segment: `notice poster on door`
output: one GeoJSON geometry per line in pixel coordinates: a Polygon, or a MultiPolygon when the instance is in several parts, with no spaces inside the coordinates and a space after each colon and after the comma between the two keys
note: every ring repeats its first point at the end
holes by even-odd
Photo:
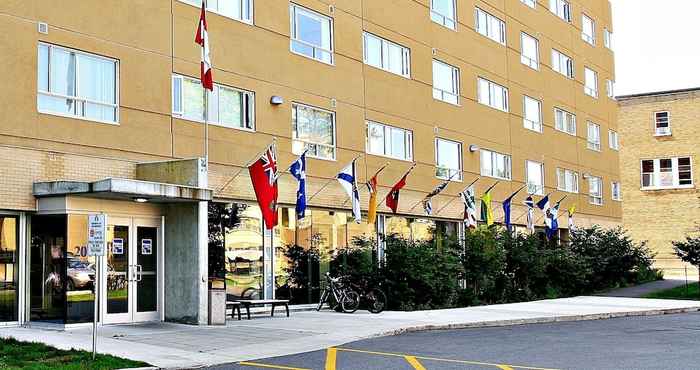
{"type": "Polygon", "coordinates": [[[141,242],[141,254],[144,255],[152,255],[152,239],[142,239],[141,242]]]}
{"type": "Polygon", "coordinates": [[[112,254],[116,255],[120,255],[124,254],[124,242],[122,238],[115,238],[113,239],[112,248],[112,254]]]}

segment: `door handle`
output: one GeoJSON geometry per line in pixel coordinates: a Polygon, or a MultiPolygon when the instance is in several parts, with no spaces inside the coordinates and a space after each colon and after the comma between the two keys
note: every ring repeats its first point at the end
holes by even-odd
{"type": "Polygon", "coordinates": [[[135,265],[135,266],[137,269],[137,277],[136,281],[139,282],[143,281],[142,280],[142,276],[143,270],[142,265],[135,265]]]}

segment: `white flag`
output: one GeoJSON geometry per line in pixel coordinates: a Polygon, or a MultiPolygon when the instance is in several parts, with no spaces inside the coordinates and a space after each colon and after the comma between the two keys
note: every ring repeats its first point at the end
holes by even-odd
{"type": "Polygon", "coordinates": [[[355,221],[359,224],[362,221],[361,214],[359,192],[357,186],[355,159],[350,164],[341,170],[337,177],[338,180],[352,201],[352,210],[355,221]]]}

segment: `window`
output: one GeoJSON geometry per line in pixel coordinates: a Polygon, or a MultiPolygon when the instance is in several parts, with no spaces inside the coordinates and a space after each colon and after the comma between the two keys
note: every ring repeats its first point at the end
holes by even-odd
{"type": "Polygon", "coordinates": [[[39,112],[87,119],[101,122],[118,123],[118,76],[119,64],[116,60],[53,45],[41,43],[38,46],[38,78],[37,106],[39,112]]]}
{"type": "Polygon", "coordinates": [[[544,194],[544,166],[542,163],[526,160],[526,179],[527,191],[529,194],[542,195],[544,194]]]}
{"type": "Polygon", "coordinates": [[[571,22],[571,7],[569,2],[565,0],[550,0],[550,11],[562,19],[568,22],[571,22]]]}
{"type": "Polygon", "coordinates": [[[365,32],[363,37],[364,39],[364,63],[404,77],[410,77],[410,50],[404,47],[370,33],[365,32]]]}
{"type": "Polygon", "coordinates": [[[596,124],[588,121],[588,128],[587,143],[588,149],[599,151],[601,150],[600,125],[596,124]]]}
{"type": "Polygon", "coordinates": [[[477,32],[501,44],[506,45],[506,36],[505,23],[500,19],[486,12],[479,8],[476,8],[475,13],[475,28],[477,32]]]}
{"type": "Polygon", "coordinates": [[[573,193],[578,193],[578,173],[569,169],[557,168],[557,189],[561,191],[573,193]]]}
{"type": "Polygon", "coordinates": [[[609,49],[612,49],[612,34],[606,27],[604,30],[603,36],[604,34],[604,46],[609,49]]]}
{"type": "Polygon", "coordinates": [[[407,130],[389,126],[374,122],[367,121],[367,153],[384,156],[402,160],[412,160],[412,132],[407,130]]]}
{"type": "Polygon", "coordinates": [[[536,0],[521,0],[522,3],[534,9],[535,7],[536,9],[536,0]]]}
{"type": "Polygon", "coordinates": [[[609,130],[609,145],[610,149],[617,150],[619,150],[619,137],[617,132],[612,130],[609,130]]]}
{"type": "Polygon", "coordinates": [[[456,23],[456,5],[454,0],[430,0],[430,12],[431,20],[446,27],[454,30],[456,23]]]}
{"type": "MultiPolygon", "coordinates": [[[[247,23],[252,24],[253,20],[253,0],[207,0],[207,10],[221,15],[227,17],[247,23]]],[[[201,7],[201,0],[180,0],[197,7],[201,7]]]]}
{"type": "Polygon", "coordinates": [[[216,84],[212,92],[203,89],[200,80],[180,75],[172,75],[172,110],[173,116],[195,121],[203,122],[205,118],[205,105],[207,109],[206,118],[209,123],[225,127],[250,130],[254,130],[254,93],[216,84]]]}
{"type": "Polygon", "coordinates": [[[507,180],[511,180],[511,156],[483,149],[480,151],[481,171],[481,175],[507,180]]]}
{"type": "Polygon", "coordinates": [[[525,95],[524,97],[523,116],[524,127],[533,131],[542,132],[542,124],[541,103],[540,101],[525,95]]]}
{"type": "Polygon", "coordinates": [[[584,14],[582,17],[582,39],[591,45],[595,45],[595,22],[589,17],[584,14]]]}
{"type": "Polygon", "coordinates": [[[462,144],[458,142],[437,138],[436,141],[436,177],[440,178],[440,179],[460,181],[462,180],[462,144]]]}
{"type": "Polygon", "coordinates": [[[295,4],[291,4],[290,8],[291,28],[291,51],[329,64],[333,64],[333,20],[326,16],[299,6],[295,4]]]}
{"type": "Polygon", "coordinates": [[[540,69],[539,68],[539,59],[538,40],[535,38],[523,32],[521,35],[521,63],[526,65],[536,70],[540,69]]]}
{"type": "Polygon", "coordinates": [[[692,166],[690,157],[682,157],[678,158],[670,158],[643,160],[641,161],[642,181],[642,189],[661,189],[693,187],[692,170],[692,166]]]}
{"type": "Polygon", "coordinates": [[[572,59],[566,55],[560,52],[555,49],[552,49],[552,69],[569,78],[574,78],[574,68],[572,59]]]}
{"type": "Polygon", "coordinates": [[[666,136],[671,135],[670,122],[670,113],[667,111],[660,112],[654,112],[655,128],[655,136],[666,136]]]}
{"type": "Polygon", "coordinates": [[[483,104],[508,113],[508,89],[498,84],[482,78],[478,78],[478,99],[479,103],[483,104]]]}
{"type": "Polygon", "coordinates": [[[612,182],[611,185],[611,196],[612,200],[616,201],[620,201],[622,200],[621,191],[621,187],[620,182],[612,182]]]}
{"type": "Polygon", "coordinates": [[[555,129],[568,133],[572,135],[576,135],[576,116],[573,114],[559,108],[555,108],[555,129]]]}
{"type": "Polygon", "coordinates": [[[589,183],[589,200],[590,204],[597,205],[603,205],[603,197],[602,180],[600,177],[590,176],[588,177],[589,183]]]}
{"type": "Polygon", "coordinates": [[[606,80],[606,84],[607,96],[612,99],[614,99],[614,82],[611,80],[606,80]]]}
{"type": "Polygon", "coordinates": [[[584,69],[584,93],[597,99],[598,95],[597,72],[596,72],[586,67],[584,69]]]}
{"type": "Polygon", "coordinates": [[[438,100],[457,105],[459,102],[459,69],[455,67],[437,60],[433,60],[433,97],[438,100]]]}
{"type": "Polygon", "coordinates": [[[335,129],[335,113],[299,104],[292,104],[292,149],[293,153],[299,155],[306,149],[309,156],[321,159],[335,160],[336,154],[335,129]]]}

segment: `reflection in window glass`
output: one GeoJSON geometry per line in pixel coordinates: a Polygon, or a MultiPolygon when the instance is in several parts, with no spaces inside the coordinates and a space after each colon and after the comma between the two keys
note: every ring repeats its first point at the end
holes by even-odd
{"type": "Polygon", "coordinates": [[[335,143],[335,113],[311,107],[298,104],[292,104],[292,129],[293,137],[292,150],[294,154],[300,155],[304,150],[308,150],[307,154],[317,158],[334,160],[336,152],[335,143]]]}
{"type": "Polygon", "coordinates": [[[224,238],[224,252],[226,275],[226,288],[227,296],[236,299],[263,299],[263,240],[262,215],[258,206],[236,203],[231,204],[233,212],[237,217],[237,222],[228,229],[224,238]]]}
{"type": "Polygon", "coordinates": [[[0,322],[18,321],[18,260],[19,256],[18,245],[18,225],[16,217],[6,217],[0,217],[0,322]]]}
{"type": "Polygon", "coordinates": [[[462,181],[462,154],[461,143],[438,138],[436,141],[436,176],[441,179],[447,180],[462,181]]]}
{"type": "Polygon", "coordinates": [[[332,19],[321,14],[299,6],[292,3],[290,8],[291,18],[291,47],[292,51],[329,64],[333,64],[333,55],[332,32],[333,24],[332,19]]]}
{"type": "Polygon", "coordinates": [[[30,273],[30,320],[35,321],[42,321],[56,323],[65,323],[66,292],[65,287],[67,269],[66,257],[66,239],[67,215],[40,216],[34,215],[31,220],[30,273]]]}

